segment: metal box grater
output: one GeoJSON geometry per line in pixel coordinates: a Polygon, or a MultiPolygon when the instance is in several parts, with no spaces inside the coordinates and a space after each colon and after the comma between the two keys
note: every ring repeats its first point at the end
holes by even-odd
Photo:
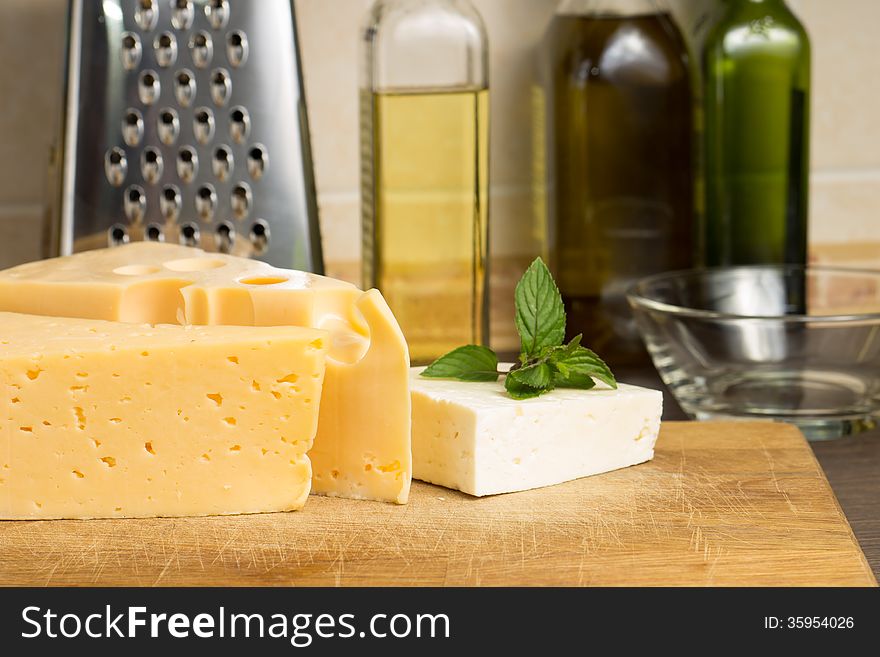
{"type": "Polygon", "coordinates": [[[291,0],[71,0],[65,112],[53,240],[54,252],[63,254],[140,240],[177,242],[216,251],[258,258],[274,265],[322,273],[323,269],[311,157],[294,10],[291,0]]]}

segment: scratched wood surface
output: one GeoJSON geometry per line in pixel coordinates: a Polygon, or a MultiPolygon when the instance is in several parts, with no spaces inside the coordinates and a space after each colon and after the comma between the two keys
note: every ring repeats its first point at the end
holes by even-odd
{"type": "Polygon", "coordinates": [[[231,517],[135,520],[0,522],[0,583],[11,585],[877,585],[825,477],[800,433],[784,424],[665,423],[652,463],[539,490],[479,499],[415,481],[408,506],[312,497],[302,512],[231,517]]]}

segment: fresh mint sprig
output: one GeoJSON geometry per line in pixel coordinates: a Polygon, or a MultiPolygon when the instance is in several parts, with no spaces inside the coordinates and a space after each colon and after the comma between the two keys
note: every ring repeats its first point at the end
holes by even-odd
{"type": "Polygon", "coordinates": [[[474,382],[483,381],[496,381],[499,375],[497,370],[498,357],[489,347],[474,345],[467,345],[453,350],[435,361],[422,372],[422,376],[438,378],[452,378],[464,381],[474,382]]]}
{"type": "Polygon", "coordinates": [[[558,387],[563,388],[592,389],[597,379],[612,388],[617,388],[616,380],[607,364],[592,351],[581,345],[582,335],[575,336],[568,344],[564,344],[566,316],[561,296],[550,272],[541,258],[535,258],[518,283],[515,292],[515,324],[521,340],[521,350],[518,362],[506,373],[498,370],[498,356],[485,346],[471,345],[460,347],[442,356],[426,368],[420,375],[433,378],[449,378],[471,382],[497,381],[498,377],[505,374],[505,388],[511,397],[518,400],[536,397],[558,387]]]}
{"type": "Polygon", "coordinates": [[[521,354],[520,359],[522,363],[540,356],[544,349],[561,345],[564,339],[566,319],[562,298],[549,270],[540,258],[536,258],[525,272],[515,288],[515,324],[521,339],[521,354]]]}

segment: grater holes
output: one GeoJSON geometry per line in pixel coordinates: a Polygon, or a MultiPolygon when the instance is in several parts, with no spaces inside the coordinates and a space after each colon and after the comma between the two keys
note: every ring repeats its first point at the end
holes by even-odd
{"type": "Polygon", "coordinates": [[[157,121],[157,131],[160,141],[167,145],[173,144],[178,138],[180,127],[179,117],[177,111],[172,108],[163,108],[159,113],[157,121]]]}
{"type": "Polygon", "coordinates": [[[175,64],[177,59],[178,51],[177,41],[174,35],[169,32],[163,32],[156,37],[154,41],[154,48],[156,60],[160,67],[166,68],[175,64]]]}
{"type": "Polygon", "coordinates": [[[244,32],[237,30],[228,34],[226,46],[227,50],[227,58],[230,65],[236,68],[242,66],[247,60],[249,49],[248,41],[244,32]]]}
{"type": "Polygon", "coordinates": [[[159,97],[161,92],[161,85],[158,74],[154,70],[147,69],[142,72],[139,78],[138,93],[140,101],[145,105],[153,105],[159,97]]]}
{"type": "Polygon", "coordinates": [[[225,69],[219,68],[211,72],[211,96],[214,103],[219,106],[225,105],[231,92],[231,79],[228,72],[225,69]]]}
{"type": "Polygon", "coordinates": [[[108,246],[112,247],[127,244],[130,240],[127,228],[121,224],[115,224],[108,229],[108,246]]]}
{"type": "Polygon", "coordinates": [[[127,70],[133,70],[139,65],[142,58],[142,44],[139,36],[131,32],[124,32],[121,38],[121,56],[123,67],[127,70]]]}
{"type": "Polygon", "coordinates": [[[155,0],[137,0],[134,17],[136,23],[141,30],[148,32],[155,28],[158,18],[158,7],[155,0]]]}
{"type": "Polygon", "coordinates": [[[136,146],[140,143],[143,136],[144,124],[141,112],[133,108],[128,108],[122,122],[122,134],[124,142],[129,146],[136,146]]]}
{"type": "Polygon", "coordinates": [[[171,21],[174,28],[178,30],[188,30],[192,25],[194,17],[193,3],[189,0],[171,0],[171,21]]]}
{"type": "Polygon", "coordinates": [[[261,144],[255,144],[249,149],[247,159],[247,166],[249,174],[253,180],[258,180],[263,176],[268,166],[268,156],[266,148],[261,144]]]}
{"type": "Polygon", "coordinates": [[[123,183],[127,174],[128,162],[124,151],[118,147],[112,147],[105,155],[105,173],[109,183],[114,186],[118,187],[123,183]]]}
{"type": "Polygon", "coordinates": [[[141,155],[141,172],[145,181],[151,184],[156,183],[161,178],[164,166],[161,154],[155,147],[146,147],[141,155]]]}
{"type": "Polygon", "coordinates": [[[196,177],[198,170],[198,157],[196,151],[190,146],[184,146],[179,150],[176,165],[178,177],[185,183],[189,183],[196,177]]]}
{"type": "Polygon", "coordinates": [[[155,223],[150,223],[145,230],[144,236],[147,241],[158,242],[164,242],[165,240],[164,230],[162,226],[155,223]]]}
{"type": "Polygon", "coordinates": [[[176,221],[179,215],[182,202],[182,198],[180,190],[176,185],[166,185],[162,190],[160,197],[160,211],[165,220],[176,221]]]}
{"type": "Polygon", "coordinates": [[[213,57],[213,43],[210,35],[204,31],[199,31],[192,35],[189,41],[189,47],[193,63],[198,68],[204,68],[209,65],[213,57]]]}
{"type": "Polygon", "coordinates": [[[204,184],[197,190],[195,198],[195,207],[198,214],[203,220],[210,221],[213,217],[217,201],[217,195],[213,186],[209,184],[204,184]]]}
{"type": "Polygon", "coordinates": [[[248,111],[243,106],[237,106],[232,109],[230,113],[230,124],[229,128],[230,134],[230,138],[236,143],[240,144],[247,140],[250,132],[250,119],[248,111]]]}
{"type": "Polygon", "coordinates": [[[182,69],[175,74],[175,96],[179,104],[183,107],[189,107],[196,95],[196,84],[194,74],[189,69],[182,69]]]}
{"type": "Polygon", "coordinates": [[[233,248],[236,236],[234,227],[229,221],[222,221],[217,227],[215,231],[216,249],[222,253],[229,253],[233,248]]]}
{"type": "Polygon", "coordinates": [[[252,226],[250,232],[250,239],[254,255],[262,255],[267,251],[269,242],[270,234],[268,223],[262,219],[257,219],[252,226]]]}
{"type": "Polygon", "coordinates": [[[227,0],[209,0],[205,7],[205,13],[210,25],[215,31],[225,27],[229,18],[229,5],[227,0]]]}
{"type": "Polygon", "coordinates": [[[230,200],[232,211],[235,218],[240,220],[246,218],[249,213],[252,202],[252,195],[250,187],[244,182],[237,184],[232,190],[230,200]]]}
{"type": "Polygon", "coordinates": [[[200,107],[194,112],[193,127],[194,135],[197,141],[201,144],[206,144],[212,140],[215,130],[215,121],[213,112],[210,108],[204,107],[200,107]]]}
{"type": "Polygon", "coordinates": [[[186,246],[198,246],[200,237],[200,232],[198,227],[195,223],[187,222],[182,225],[180,231],[180,243],[186,246]]]}
{"type": "Polygon", "coordinates": [[[234,168],[234,161],[232,151],[228,146],[220,145],[214,151],[212,162],[212,169],[214,176],[221,181],[225,181],[231,174],[234,168]]]}
{"type": "Polygon", "coordinates": [[[146,211],[146,195],[142,187],[136,185],[132,185],[126,190],[123,203],[124,207],[124,212],[128,220],[134,223],[140,222],[143,218],[146,211]]]}

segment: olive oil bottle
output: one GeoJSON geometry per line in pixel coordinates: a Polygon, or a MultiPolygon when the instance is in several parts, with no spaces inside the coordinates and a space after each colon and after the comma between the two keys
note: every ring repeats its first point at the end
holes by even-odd
{"type": "Polygon", "coordinates": [[[803,27],[782,0],[729,0],[721,17],[708,36],[704,45],[703,62],[706,83],[705,104],[706,190],[706,262],[711,265],[776,264],[802,264],[806,263],[810,65],[810,43],[803,27]]]}
{"type": "Polygon", "coordinates": [[[584,333],[584,342],[616,363],[641,362],[647,358],[624,296],[629,285],[645,275],[693,266],[698,250],[696,195],[695,79],[685,41],[669,14],[658,11],[653,2],[589,2],[563,1],[548,34],[550,91],[548,95],[549,141],[555,154],[550,160],[551,215],[555,218],[550,245],[557,280],[567,308],[569,333],[584,333]]]}
{"type": "Polygon", "coordinates": [[[380,289],[399,322],[407,340],[413,363],[427,362],[463,344],[481,344],[487,340],[486,265],[487,256],[489,99],[485,63],[485,33],[476,11],[462,0],[395,1],[375,3],[365,34],[367,72],[361,93],[362,197],[364,286],[380,289]],[[426,38],[425,26],[433,26],[426,38]]]}

